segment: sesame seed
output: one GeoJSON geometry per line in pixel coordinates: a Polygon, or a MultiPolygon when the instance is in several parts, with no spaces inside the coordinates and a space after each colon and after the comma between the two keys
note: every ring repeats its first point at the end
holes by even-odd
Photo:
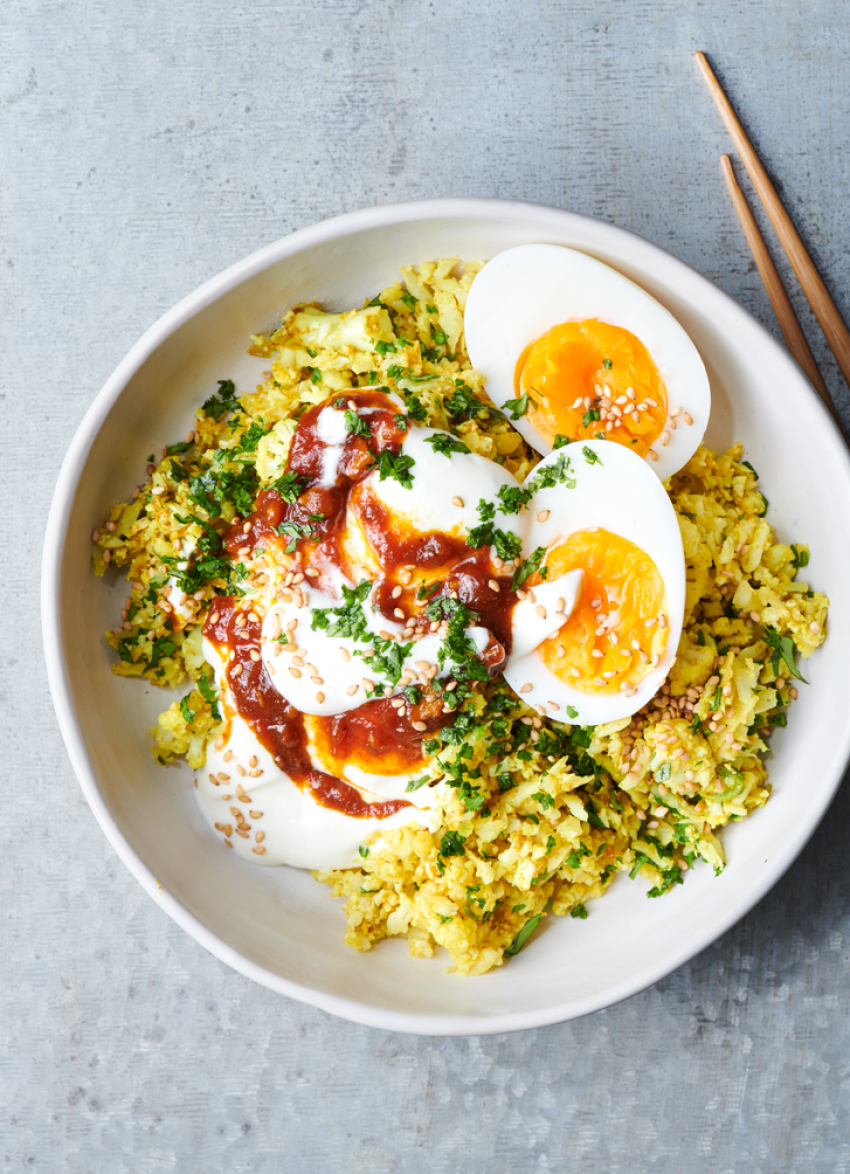
{"type": "Polygon", "coordinates": [[[604,654],[603,650],[596,649],[592,649],[591,656],[598,659],[603,658],[604,654]]]}
{"type": "Polygon", "coordinates": [[[558,645],[556,650],[558,658],[564,658],[566,655],[566,650],[564,646],[558,645]]]}
{"type": "Polygon", "coordinates": [[[537,605],[535,609],[536,614],[541,618],[544,619],[546,618],[547,614],[546,608],[541,605],[537,605]]]}
{"type": "Polygon", "coordinates": [[[358,691],[359,687],[357,684],[353,684],[346,688],[346,695],[353,696],[358,691]]]}
{"type": "Polygon", "coordinates": [[[312,578],[317,578],[321,575],[318,569],[312,568],[306,568],[304,573],[307,577],[312,578]]]}
{"type": "Polygon", "coordinates": [[[366,690],[373,690],[374,686],[373,682],[367,678],[362,678],[362,684],[366,690]]]}
{"type": "Polygon", "coordinates": [[[253,853],[260,855],[265,853],[266,849],[261,846],[252,848],[253,853]]]}
{"type": "Polygon", "coordinates": [[[794,687],[789,688],[789,695],[792,700],[796,700],[798,696],[798,690],[794,687]]]}
{"type": "Polygon", "coordinates": [[[300,669],[294,667],[290,667],[289,670],[290,675],[297,679],[302,677],[302,673],[300,669]]]}
{"type": "Polygon", "coordinates": [[[323,703],[325,699],[325,695],[321,692],[317,692],[315,696],[318,703],[323,703]]]}
{"type": "Polygon", "coordinates": [[[577,667],[573,666],[570,671],[572,676],[578,679],[581,675],[580,671],[577,667]]]}
{"type": "Polygon", "coordinates": [[[424,732],[427,728],[426,723],[421,721],[411,721],[411,727],[418,732],[424,732]]]}
{"type": "Polygon", "coordinates": [[[812,621],[809,626],[810,631],[814,634],[819,633],[820,627],[818,623],[814,621],[812,621]]]}
{"type": "Polygon", "coordinates": [[[543,523],[547,521],[550,515],[550,510],[541,510],[537,515],[537,522],[543,523]]]}
{"type": "Polygon", "coordinates": [[[649,449],[648,456],[653,462],[657,462],[659,458],[657,453],[654,449],[649,449]]]}
{"type": "Polygon", "coordinates": [[[657,828],[659,825],[657,820],[653,819],[647,823],[647,827],[651,829],[657,828]]]}
{"type": "Polygon", "coordinates": [[[257,651],[252,649],[250,652],[250,657],[253,662],[259,662],[261,658],[260,653],[257,651]]]}
{"type": "Polygon", "coordinates": [[[264,812],[260,811],[250,810],[249,814],[251,818],[256,820],[262,818],[264,812]]]}
{"type": "Polygon", "coordinates": [[[394,608],[393,614],[396,618],[403,619],[405,615],[404,611],[400,608],[394,608]]]}
{"type": "Polygon", "coordinates": [[[461,509],[464,505],[464,502],[462,498],[458,496],[454,496],[452,499],[452,504],[461,509]]]}
{"type": "Polygon", "coordinates": [[[689,413],[685,412],[684,414],[684,418],[686,425],[691,426],[693,423],[693,418],[689,413]]]}
{"type": "Polygon", "coordinates": [[[524,694],[532,691],[533,687],[532,683],[527,682],[520,688],[519,692],[524,694]]]}

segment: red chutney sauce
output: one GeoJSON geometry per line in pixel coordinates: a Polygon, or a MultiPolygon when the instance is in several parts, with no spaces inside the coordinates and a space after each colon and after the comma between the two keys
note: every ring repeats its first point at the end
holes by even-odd
{"type": "Polygon", "coordinates": [[[315,769],[309,754],[303,714],[288,703],[275,688],[262,661],[253,659],[250,652],[260,653],[261,624],[240,601],[224,596],[217,600],[204,625],[204,636],[220,649],[233,652],[225,672],[236,710],[280,768],[301,788],[308,787],[317,803],[352,817],[383,819],[412,804],[400,799],[371,803],[366,801],[357,789],[341,779],[315,769]]]}
{"type": "MultiPolygon", "coordinates": [[[[512,565],[495,575],[490,567],[489,546],[474,550],[461,538],[441,533],[396,535],[384,505],[362,484],[384,452],[399,454],[406,434],[398,404],[380,391],[353,389],[332,396],[302,413],[292,440],[286,468],[286,486],[261,491],[248,518],[236,520],[224,539],[231,558],[249,558],[258,547],[290,559],[291,569],[316,568],[322,581],[323,569],[342,566],[340,544],[351,504],[381,567],[382,575],[375,587],[374,606],[388,618],[398,618],[396,608],[414,619],[419,633],[433,627],[425,616],[419,581],[410,582],[410,568],[420,568],[436,586],[427,592],[427,603],[451,594],[475,613],[475,622],[489,629],[493,637],[482,658],[491,676],[500,671],[511,648],[511,614],[517,598],[511,584],[512,565]],[[328,406],[357,413],[357,425],[331,455],[319,434],[318,418],[328,406]]],[[[368,804],[356,789],[338,777],[315,769],[307,746],[311,738],[321,762],[340,772],[346,762],[380,774],[415,773],[426,765],[421,742],[454,719],[434,695],[398,710],[382,697],[338,716],[306,718],[277,692],[261,660],[254,661],[249,653],[260,650],[260,625],[237,600],[220,599],[203,632],[216,645],[234,650],[226,673],[236,708],[280,766],[300,787],[308,786],[318,802],[352,816],[383,818],[410,804],[402,799],[368,804]]]]}

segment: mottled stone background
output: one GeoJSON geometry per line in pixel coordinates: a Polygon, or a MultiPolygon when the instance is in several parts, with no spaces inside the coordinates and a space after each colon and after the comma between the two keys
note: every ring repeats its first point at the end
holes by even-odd
{"type": "MultiPolygon", "coordinates": [[[[0,44],[0,161],[2,464],[4,806],[0,970],[0,1169],[144,1174],[164,1171],[539,1174],[846,1172],[850,1167],[848,1012],[850,876],[846,833],[850,796],[841,794],[805,854],[768,898],[723,940],[657,986],[602,1014],[546,1030],[478,1040],[412,1038],[346,1024],[256,987],[206,954],[149,900],[108,846],[80,794],[57,731],[43,671],[37,608],[37,581],[43,526],[59,463],[86,407],[131,344],[164,310],[223,267],[300,226],[372,203],[461,194],[526,198],[585,212],[643,233],[715,280],[775,330],[770,309],[722,185],[717,156],[730,145],[691,59],[695,48],[707,49],[848,318],[848,193],[850,170],[849,12],[843,0],[432,0],[252,0],[4,0],[0,44]]],[[[793,282],[791,291],[826,377],[850,419],[847,391],[793,282]]]]}

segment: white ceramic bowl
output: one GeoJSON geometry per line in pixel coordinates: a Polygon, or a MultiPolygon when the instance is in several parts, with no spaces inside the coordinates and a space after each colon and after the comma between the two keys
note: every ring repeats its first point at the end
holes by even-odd
{"type": "Polygon", "coordinates": [[[151,896],[204,947],[244,974],[275,990],[366,1025],[429,1034],[493,1033],[554,1023],[608,1006],[653,983],[699,952],[753,907],[795,859],[823,815],[841,779],[850,749],[843,653],[850,643],[850,464],[844,443],[812,388],[787,354],[739,305],[690,268],[651,243],[601,222],[542,206],[489,200],[441,200],[365,210],[301,230],[248,258],[201,287],[156,323],[132,349],[94,401],[72,443],[60,474],[49,519],[43,565],[43,626],[50,683],[64,740],[86,797],[111,844],[151,896]],[[481,978],[464,979],[442,973],[448,959],[409,961],[404,941],[386,941],[366,955],[344,946],[342,907],[304,871],[254,868],[222,850],[196,810],[189,770],[157,768],[148,749],[148,728],[168,699],[142,682],[115,678],[102,633],[116,622],[125,590],[122,580],[98,581],[91,574],[89,534],[111,503],[125,497],[142,476],[147,454],[186,432],[196,407],[224,377],[244,391],[255,374],[255,361],[244,354],[250,332],[269,328],[292,303],[311,299],[337,309],[355,306],[393,280],[399,265],[450,255],[485,259],[513,245],[539,241],[570,245],[598,257],[638,282],[672,311],[690,334],[708,367],[714,398],[708,441],[717,447],[742,438],[770,501],[770,518],[784,539],[810,542],[808,578],[831,596],[830,638],[804,669],[810,683],[792,709],[789,728],[775,732],[770,773],[775,794],[765,809],[723,835],[729,866],[719,879],[704,865],[662,900],[646,900],[644,882],[618,877],[586,921],[550,918],[531,946],[507,965],[481,978]]]}

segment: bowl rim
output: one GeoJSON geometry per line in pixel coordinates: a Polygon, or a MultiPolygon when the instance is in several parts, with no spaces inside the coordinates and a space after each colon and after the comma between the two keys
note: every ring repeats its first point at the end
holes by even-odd
{"type": "Polygon", "coordinates": [[[798,375],[799,391],[809,398],[808,411],[818,414],[850,478],[850,452],[826,407],[787,351],[749,311],[694,267],[636,233],[600,219],[540,203],[493,198],[465,197],[402,202],[344,213],[297,230],[249,255],[203,283],[155,321],[141,336],[106,381],[83,416],[61,466],[48,515],[43,548],[41,584],[42,633],[49,686],[65,746],[84,795],[109,843],[145,890],[168,915],[210,953],[240,973],[270,989],[353,1022],[392,1031],[435,1036],[491,1035],[561,1023],[609,1007],[651,986],[708,947],[754,908],[797,859],[831,805],[850,759],[850,722],[835,746],[827,774],[832,776],[821,805],[800,813],[789,853],[766,869],[759,879],[706,932],[695,949],[693,939],[664,955],[664,961],[594,995],[545,1007],[484,1017],[433,1015],[379,1008],[292,981],[252,961],[201,923],[177,898],[161,887],[158,880],[127,840],[108,807],[92,769],[76,719],[62,649],[59,597],[62,564],[72,503],[95,437],[126,384],[163,341],[208,305],[268,267],[312,247],[370,229],[422,220],[491,219],[558,221],[567,227],[603,230],[609,240],[627,242],[632,254],[638,246],[645,257],[679,269],[701,288],[706,301],[738,316],[744,314],[766,347],[780,353],[798,375]]]}

